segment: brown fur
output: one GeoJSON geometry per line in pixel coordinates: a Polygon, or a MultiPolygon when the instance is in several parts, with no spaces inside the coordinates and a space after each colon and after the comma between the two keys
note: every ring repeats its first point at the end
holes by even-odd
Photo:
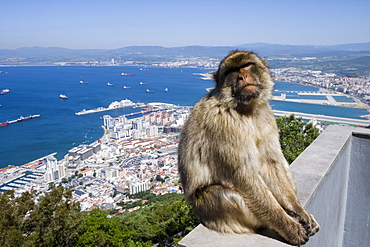
{"type": "Polygon", "coordinates": [[[301,206],[297,198],[295,182],[280,148],[278,130],[272,110],[268,102],[274,84],[271,80],[269,70],[265,61],[252,52],[233,51],[221,61],[218,71],[214,73],[216,88],[197,103],[182,131],[179,147],[179,170],[186,198],[194,207],[195,212],[199,215],[204,225],[211,229],[224,233],[243,233],[252,232],[258,229],[267,227],[276,231],[291,244],[303,244],[319,230],[319,226],[312,215],[308,214],[301,206]]]}

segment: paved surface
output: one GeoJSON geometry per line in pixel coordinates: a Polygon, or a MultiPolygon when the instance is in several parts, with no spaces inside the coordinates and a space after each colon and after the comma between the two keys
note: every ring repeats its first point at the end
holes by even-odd
{"type": "Polygon", "coordinates": [[[370,120],[366,119],[355,119],[338,117],[328,116],[317,114],[309,114],[296,112],[292,112],[284,111],[274,110],[274,115],[277,116],[288,116],[292,114],[293,114],[297,117],[301,117],[304,119],[308,119],[308,120],[312,119],[316,119],[320,121],[334,122],[339,123],[346,124],[350,124],[362,126],[366,126],[370,125],[370,120]]]}

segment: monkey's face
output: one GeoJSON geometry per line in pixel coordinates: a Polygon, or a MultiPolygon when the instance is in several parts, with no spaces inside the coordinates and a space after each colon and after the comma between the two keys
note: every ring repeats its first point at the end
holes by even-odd
{"type": "Polygon", "coordinates": [[[241,67],[238,71],[234,72],[235,74],[231,76],[230,80],[234,81],[232,84],[232,89],[233,97],[240,103],[247,103],[251,100],[259,97],[261,92],[262,88],[261,82],[256,74],[257,71],[256,64],[252,63],[248,63],[241,67]]]}
{"type": "Polygon", "coordinates": [[[263,102],[269,99],[271,95],[271,90],[274,84],[271,80],[266,62],[255,54],[251,52],[237,51],[233,51],[221,61],[218,71],[214,75],[218,90],[225,96],[230,97],[229,99],[238,104],[242,104],[246,105],[253,101],[263,102]]]}

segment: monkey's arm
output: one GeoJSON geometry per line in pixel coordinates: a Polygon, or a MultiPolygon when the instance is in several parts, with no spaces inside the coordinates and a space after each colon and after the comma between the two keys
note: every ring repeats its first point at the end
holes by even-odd
{"type": "Polygon", "coordinates": [[[282,208],[292,217],[297,218],[306,230],[308,235],[314,235],[319,230],[319,226],[313,216],[307,213],[305,209],[301,205],[297,197],[295,180],[289,168],[289,166],[281,150],[278,136],[276,131],[274,131],[268,135],[266,139],[260,141],[259,151],[261,152],[260,160],[261,168],[259,173],[265,183],[282,208]]]}
{"type": "Polygon", "coordinates": [[[281,206],[265,183],[260,175],[254,176],[250,176],[246,175],[247,180],[237,184],[236,189],[240,195],[244,198],[245,203],[248,208],[262,223],[262,225],[267,226],[280,234],[285,239],[294,244],[302,244],[308,241],[309,236],[306,230],[302,225],[297,218],[291,217],[281,206]]]}

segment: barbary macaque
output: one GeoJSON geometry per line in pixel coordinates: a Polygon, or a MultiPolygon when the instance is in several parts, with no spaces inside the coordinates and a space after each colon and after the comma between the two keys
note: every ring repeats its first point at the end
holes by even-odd
{"type": "Polygon", "coordinates": [[[178,152],[179,171],[186,199],[193,205],[195,213],[199,215],[203,224],[210,229],[223,233],[247,233],[266,228],[274,230],[289,243],[296,245],[307,243],[309,237],[319,231],[319,226],[314,217],[301,206],[297,198],[295,181],[281,150],[279,139],[279,134],[273,112],[268,101],[271,97],[271,92],[274,85],[271,79],[269,69],[265,60],[251,52],[241,51],[233,51],[221,61],[217,72],[213,74],[216,85],[212,91],[195,104],[194,108],[182,131],[178,152]]]}

